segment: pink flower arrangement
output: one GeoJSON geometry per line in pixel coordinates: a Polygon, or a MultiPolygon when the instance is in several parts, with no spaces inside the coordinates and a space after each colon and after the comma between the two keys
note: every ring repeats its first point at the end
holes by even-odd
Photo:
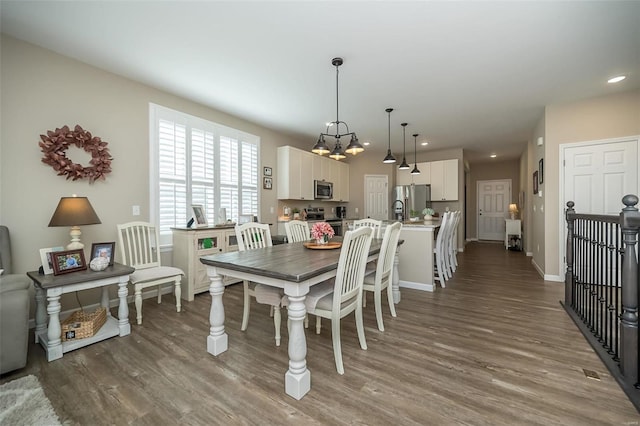
{"type": "Polygon", "coordinates": [[[324,239],[324,236],[326,236],[326,240],[333,237],[335,233],[334,229],[326,222],[318,222],[313,225],[311,231],[311,236],[317,240],[324,239]]]}

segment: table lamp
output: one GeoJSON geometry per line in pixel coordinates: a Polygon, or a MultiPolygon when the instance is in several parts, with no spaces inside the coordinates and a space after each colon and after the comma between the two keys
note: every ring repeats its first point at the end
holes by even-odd
{"type": "Polygon", "coordinates": [[[516,215],[518,212],[517,204],[513,203],[515,204],[510,204],[509,207],[510,216],[511,220],[515,220],[516,216],[516,215]]]}
{"type": "Polygon", "coordinates": [[[100,224],[101,222],[89,201],[86,197],[74,197],[62,197],[49,223],[48,227],[57,226],[71,226],[70,237],[71,235],[71,243],[67,245],[66,249],[69,250],[81,249],[85,247],[80,241],[81,232],[79,226],[83,225],[100,224]]]}

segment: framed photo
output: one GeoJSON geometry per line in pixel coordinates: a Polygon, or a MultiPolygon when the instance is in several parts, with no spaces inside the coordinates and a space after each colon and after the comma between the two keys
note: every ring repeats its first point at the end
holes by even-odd
{"type": "Polygon", "coordinates": [[[264,177],[265,176],[271,177],[272,175],[272,168],[270,167],[264,167],[263,170],[264,177]]]}
{"type": "Polygon", "coordinates": [[[43,271],[45,275],[53,274],[53,263],[52,252],[59,252],[65,249],[62,247],[55,247],[51,248],[44,248],[40,249],[40,254],[43,271]]]}
{"type": "Polygon", "coordinates": [[[84,252],[81,248],[76,250],[71,250],[56,252],[52,252],[53,270],[54,275],[64,274],[88,269],[85,261],[84,252]]]}
{"type": "Polygon", "coordinates": [[[538,189],[539,181],[538,182],[539,177],[538,176],[539,172],[537,171],[536,170],[533,174],[533,194],[537,194],[538,193],[538,189]]]}
{"type": "Polygon", "coordinates": [[[264,177],[263,186],[264,189],[272,190],[272,178],[270,177],[264,177]]]}
{"type": "Polygon", "coordinates": [[[91,254],[90,258],[91,260],[97,257],[101,257],[106,258],[109,262],[109,266],[113,266],[114,262],[115,252],[115,242],[104,242],[102,243],[93,243],[91,249],[91,254]]]}
{"type": "Polygon", "coordinates": [[[544,161],[545,160],[541,159],[539,161],[539,166],[538,170],[539,176],[539,184],[543,184],[544,176],[544,161]]]}
{"type": "Polygon", "coordinates": [[[191,206],[196,227],[204,227],[208,226],[208,224],[206,214],[203,205],[193,205],[191,206]]]}

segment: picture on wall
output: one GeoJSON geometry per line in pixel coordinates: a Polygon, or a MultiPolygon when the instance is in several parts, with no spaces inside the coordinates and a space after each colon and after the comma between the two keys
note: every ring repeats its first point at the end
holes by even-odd
{"type": "Polygon", "coordinates": [[[539,183],[538,178],[539,180],[538,173],[539,175],[538,171],[535,171],[533,174],[533,194],[538,194],[538,187],[539,183]]]}
{"type": "Polygon", "coordinates": [[[544,161],[545,160],[541,159],[539,161],[539,166],[538,170],[539,176],[539,184],[542,184],[544,179],[544,161]]]}

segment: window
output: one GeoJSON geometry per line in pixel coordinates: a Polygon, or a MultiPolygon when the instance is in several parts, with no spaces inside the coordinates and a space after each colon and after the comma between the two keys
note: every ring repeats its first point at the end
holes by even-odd
{"type": "Polygon", "coordinates": [[[196,117],[150,103],[150,144],[151,220],[159,224],[161,245],[171,245],[171,227],[185,227],[191,216],[191,204],[203,204],[209,225],[219,223],[220,209],[225,208],[227,219],[237,222],[239,215],[258,215],[259,195],[259,137],[196,117]]]}

